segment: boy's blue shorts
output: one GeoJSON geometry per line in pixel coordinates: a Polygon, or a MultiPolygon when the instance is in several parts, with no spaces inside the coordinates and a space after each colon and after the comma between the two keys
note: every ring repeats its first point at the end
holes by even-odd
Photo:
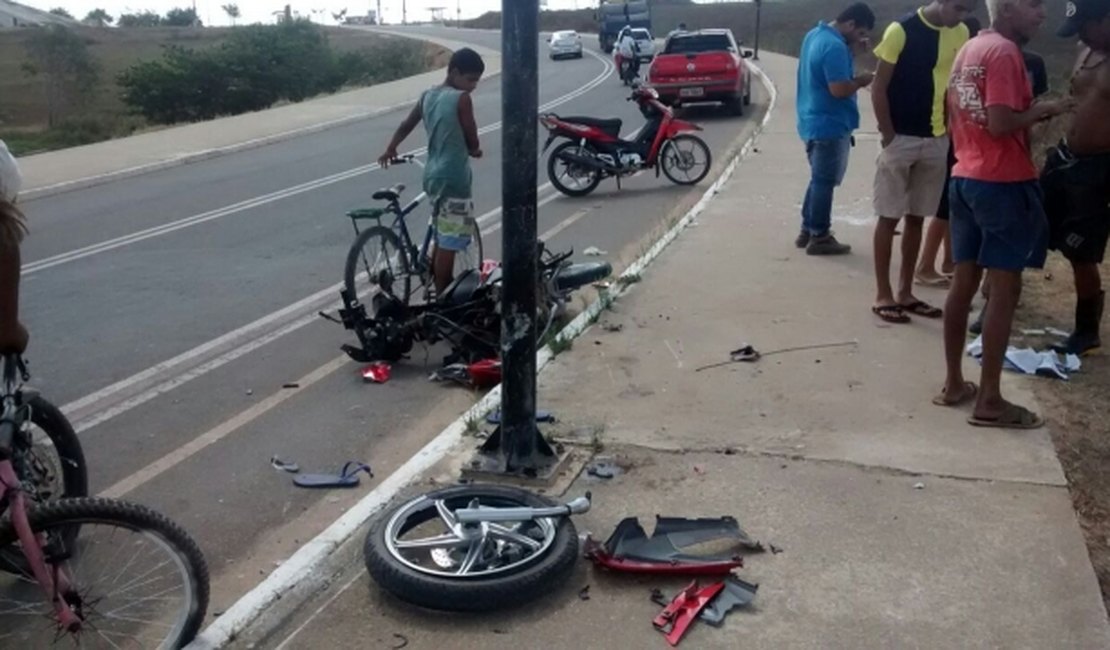
{"type": "Polygon", "coordinates": [[[1042,193],[1037,181],[1002,183],[960,178],[952,178],[949,189],[950,213],[950,230],[953,260],[956,264],[971,261],[984,268],[1008,271],[1021,271],[1026,268],[1042,268],[1046,260],[1048,245],[1048,222],[1044,211],[1042,193]]]}

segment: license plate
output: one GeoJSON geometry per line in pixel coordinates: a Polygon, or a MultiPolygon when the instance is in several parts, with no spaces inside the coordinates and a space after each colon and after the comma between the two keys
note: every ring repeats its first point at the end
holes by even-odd
{"type": "Polygon", "coordinates": [[[705,95],[704,88],[697,87],[695,88],[684,88],[680,89],[680,96],[685,98],[694,97],[701,97],[705,95]]]}

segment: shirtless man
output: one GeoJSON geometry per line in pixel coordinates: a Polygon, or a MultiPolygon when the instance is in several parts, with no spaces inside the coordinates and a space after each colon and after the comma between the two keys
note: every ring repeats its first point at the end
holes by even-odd
{"type": "Polygon", "coordinates": [[[1100,347],[1099,329],[1104,307],[1104,297],[1098,265],[1103,261],[1110,231],[1110,123],[1106,118],[1110,113],[1110,0],[1075,0],[1067,3],[1067,20],[1058,34],[1062,37],[1079,37],[1084,46],[1072,74],[1070,92],[1076,103],[1073,120],[1064,140],[1049,153],[1041,178],[1051,233],[1050,246],[1064,255],[1072,265],[1077,296],[1074,330],[1057,351],[1082,355],[1100,347]]]}

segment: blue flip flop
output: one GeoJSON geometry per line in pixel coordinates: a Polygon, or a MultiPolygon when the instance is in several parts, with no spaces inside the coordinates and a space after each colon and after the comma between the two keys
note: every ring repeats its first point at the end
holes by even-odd
{"type": "Polygon", "coordinates": [[[295,485],[306,488],[344,488],[358,486],[360,482],[358,473],[364,471],[371,477],[373,477],[371,469],[368,465],[354,461],[349,461],[343,467],[340,474],[297,474],[293,480],[295,485]]]}

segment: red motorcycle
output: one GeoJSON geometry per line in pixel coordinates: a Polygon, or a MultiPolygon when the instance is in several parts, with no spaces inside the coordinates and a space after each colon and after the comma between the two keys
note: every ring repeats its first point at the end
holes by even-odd
{"type": "Polygon", "coordinates": [[[712,159],[710,149],[704,141],[691,133],[703,130],[698,125],[675,118],[673,110],[662,104],[656,91],[648,87],[636,87],[628,99],[637,103],[647,123],[627,140],[620,137],[621,119],[600,119],[585,117],[561,117],[552,113],[542,114],[538,119],[549,132],[544,151],[558,138],[566,140],[553,149],[548,159],[547,168],[550,181],[563,194],[576,197],[584,196],[595,190],[604,178],[615,177],[619,189],[621,179],[646,169],[655,169],[657,177],[660,170],[671,181],[680,185],[692,185],[701,181],[708,174],[712,159]]]}

